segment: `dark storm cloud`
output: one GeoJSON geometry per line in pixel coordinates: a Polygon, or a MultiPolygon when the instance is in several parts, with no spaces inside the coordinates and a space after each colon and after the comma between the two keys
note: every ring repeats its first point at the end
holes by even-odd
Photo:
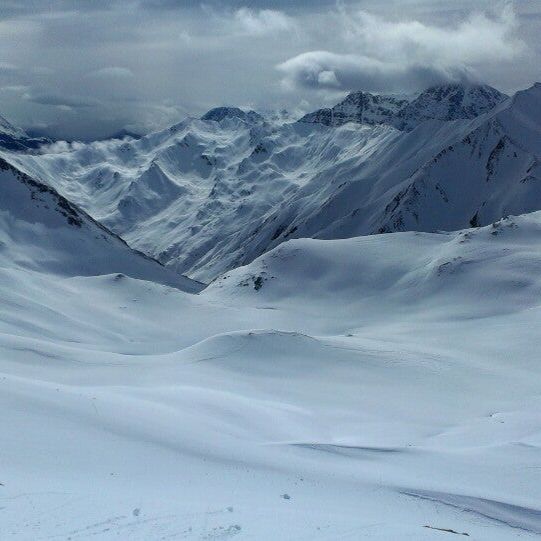
{"type": "Polygon", "coordinates": [[[514,11],[508,2],[478,0],[473,8],[470,0],[345,0],[338,4],[333,0],[92,0],[2,0],[0,7],[0,113],[25,127],[38,127],[54,136],[86,139],[105,136],[123,128],[144,131],[175,123],[187,114],[196,115],[215,105],[304,108],[315,107],[354,87],[382,91],[414,90],[437,81],[476,77],[509,92],[539,79],[541,3],[534,0],[516,2],[514,11]]]}

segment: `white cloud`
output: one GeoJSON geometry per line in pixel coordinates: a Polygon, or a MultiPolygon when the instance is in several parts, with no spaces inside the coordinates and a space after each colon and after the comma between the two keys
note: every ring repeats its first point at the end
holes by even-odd
{"type": "Polygon", "coordinates": [[[464,68],[446,69],[416,64],[389,62],[354,54],[337,54],[325,51],[313,51],[301,54],[279,65],[278,68],[284,76],[283,83],[286,88],[292,90],[300,88],[337,90],[362,89],[372,91],[399,90],[407,90],[426,87],[445,80],[458,80],[467,78],[467,73],[464,68]]]}
{"type": "Polygon", "coordinates": [[[504,4],[500,12],[492,17],[483,13],[472,13],[456,26],[445,28],[416,21],[390,21],[362,10],[351,12],[341,8],[337,16],[339,32],[343,37],[344,46],[351,51],[339,54],[327,51],[312,51],[298,55],[280,64],[277,68],[284,74],[283,85],[288,88],[340,89],[347,90],[360,88],[373,91],[415,89],[443,81],[475,78],[478,68],[491,64],[508,62],[514,59],[525,49],[525,45],[517,35],[517,22],[511,4],[504,4]]]}
{"type": "Polygon", "coordinates": [[[383,60],[410,61],[413,57],[417,63],[446,65],[467,64],[478,64],[482,62],[498,60],[509,60],[522,50],[524,44],[516,34],[518,23],[511,3],[502,4],[500,11],[492,17],[485,13],[473,12],[464,20],[454,27],[442,27],[425,24],[415,20],[403,21],[390,21],[362,10],[351,12],[340,10],[340,17],[347,39],[366,54],[383,60]]]}
{"type": "Polygon", "coordinates": [[[92,72],[88,74],[89,77],[100,78],[123,78],[130,78],[134,76],[133,72],[129,69],[124,67],[112,66],[108,66],[92,72]]]}
{"type": "Polygon", "coordinates": [[[252,35],[262,35],[275,32],[281,32],[296,29],[295,21],[290,17],[280,11],[268,9],[255,10],[245,7],[237,10],[234,14],[234,20],[245,33],[252,35]]]}
{"type": "Polygon", "coordinates": [[[339,82],[334,71],[320,71],[318,75],[318,82],[321,86],[336,87],[340,86],[339,82]]]}
{"type": "Polygon", "coordinates": [[[509,6],[491,14],[502,0],[339,0],[349,7],[340,11],[333,0],[144,0],[82,2],[78,0],[48,0],[46,9],[41,2],[11,2],[12,8],[0,9],[0,87],[26,86],[25,90],[1,90],[0,114],[12,118],[15,124],[32,127],[44,121],[49,136],[85,140],[102,137],[133,125],[139,130],[162,128],[190,114],[198,116],[215,105],[240,105],[252,102],[257,108],[296,108],[303,99],[307,101],[300,107],[307,111],[330,104],[352,88],[407,91],[444,78],[475,76],[509,93],[525,87],[540,77],[541,2],[537,0],[515,0],[516,18],[509,6]],[[282,92],[280,80],[295,92],[282,92]],[[523,53],[521,39],[527,42],[530,48],[523,53]],[[70,106],[77,114],[61,111],[70,106]],[[43,12],[54,12],[52,17],[42,16],[43,12]],[[281,74],[274,69],[281,63],[281,74]],[[88,76],[94,69],[100,73],[88,76]]]}

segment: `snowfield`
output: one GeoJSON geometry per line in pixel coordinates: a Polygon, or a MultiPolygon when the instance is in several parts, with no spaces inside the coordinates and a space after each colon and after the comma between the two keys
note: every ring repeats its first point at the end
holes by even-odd
{"type": "Polygon", "coordinates": [[[541,323],[541,217],[539,191],[541,86],[537,85],[478,117],[429,119],[408,132],[384,124],[331,127],[306,123],[270,124],[259,115],[225,108],[210,111],[206,120],[190,120],[140,140],[51,147],[43,154],[2,151],[0,162],[0,540],[170,540],[333,541],[337,540],[432,541],[468,538],[477,541],[535,540],[541,535],[541,376],[539,330],[541,323]],[[212,281],[207,285],[177,273],[177,269],[212,281]]]}
{"type": "Polygon", "coordinates": [[[287,242],[249,265],[227,273],[197,296],[153,280],[158,265],[146,260],[148,275],[129,276],[141,255],[117,261],[113,275],[107,267],[78,275],[59,271],[70,257],[81,260],[62,239],[82,231],[51,207],[41,223],[59,243],[46,261],[27,230],[35,218],[25,219],[3,206],[2,217],[13,226],[0,248],[0,342],[2,439],[0,500],[3,536],[13,539],[279,539],[290,540],[380,539],[437,540],[459,534],[478,540],[536,539],[541,532],[541,435],[538,330],[541,317],[541,213],[506,219],[490,227],[448,234],[406,233],[332,241],[298,240],[287,242]],[[25,262],[42,261],[36,268],[25,262]]]}

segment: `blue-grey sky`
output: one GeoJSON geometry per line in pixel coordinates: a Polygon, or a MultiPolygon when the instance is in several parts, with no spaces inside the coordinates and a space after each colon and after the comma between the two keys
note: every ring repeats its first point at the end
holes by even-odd
{"type": "Polygon", "coordinates": [[[145,131],[161,128],[220,104],[260,108],[287,108],[300,112],[334,102],[350,89],[411,93],[440,81],[470,79],[486,82],[508,93],[541,79],[541,0],[355,0],[205,0],[1,0],[0,5],[0,113],[14,123],[58,138],[87,139],[102,137],[122,129],[145,131]]]}

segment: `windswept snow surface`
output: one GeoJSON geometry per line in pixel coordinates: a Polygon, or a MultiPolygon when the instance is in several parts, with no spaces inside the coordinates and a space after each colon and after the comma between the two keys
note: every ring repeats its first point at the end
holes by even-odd
{"type": "Polygon", "coordinates": [[[55,228],[73,226],[47,201],[55,220],[36,223],[4,205],[0,254],[0,393],[0,506],[2,539],[84,539],[146,541],[169,539],[325,540],[356,539],[424,541],[468,536],[477,541],[537,540],[541,532],[541,388],[538,329],[541,322],[541,213],[505,219],[492,226],[446,234],[398,233],[340,240],[291,240],[245,266],[224,274],[198,296],[148,280],[123,275],[120,260],[109,273],[76,271],[80,255],[55,228]],[[39,244],[58,242],[46,265],[39,244]],[[60,272],[71,265],[75,272],[60,272]]]}

